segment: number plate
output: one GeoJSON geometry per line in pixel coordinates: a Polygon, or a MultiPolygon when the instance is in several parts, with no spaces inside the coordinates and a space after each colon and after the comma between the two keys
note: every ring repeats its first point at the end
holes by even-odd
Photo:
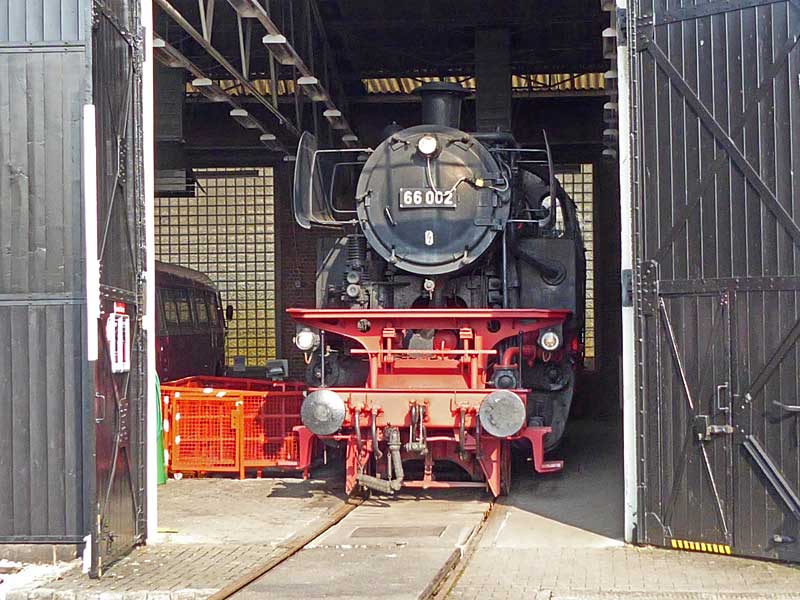
{"type": "Polygon", "coordinates": [[[457,208],[457,197],[454,192],[446,191],[440,191],[436,192],[430,189],[418,188],[401,188],[399,195],[399,206],[401,209],[410,208],[457,208]]]}

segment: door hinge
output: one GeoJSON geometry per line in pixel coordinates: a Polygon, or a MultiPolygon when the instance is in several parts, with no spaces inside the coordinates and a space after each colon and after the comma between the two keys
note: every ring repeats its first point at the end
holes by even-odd
{"type": "Polygon", "coordinates": [[[640,264],[639,275],[641,306],[641,311],[643,315],[652,315],[656,313],[658,305],[658,264],[654,261],[647,261],[640,264]]]}
{"type": "Polygon", "coordinates": [[[633,274],[632,269],[623,269],[621,273],[622,307],[633,307],[633,274]]]}
{"type": "Polygon", "coordinates": [[[623,7],[618,7],[616,11],[617,46],[627,46],[627,9],[623,7]]]}
{"type": "Polygon", "coordinates": [[[643,51],[653,42],[654,36],[654,17],[650,13],[637,18],[634,27],[637,44],[637,51],[643,51]]]}

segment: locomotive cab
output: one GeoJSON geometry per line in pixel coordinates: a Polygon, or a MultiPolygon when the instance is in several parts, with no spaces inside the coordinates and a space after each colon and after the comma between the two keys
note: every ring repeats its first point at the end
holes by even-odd
{"type": "Polygon", "coordinates": [[[319,262],[315,311],[289,310],[299,324],[298,345],[307,355],[309,384],[314,388],[304,404],[303,419],[309,436],[330,437],[348,443],[348,491],[358,484],[387,493],[403,482],[402,462],[415,456],[426,463],[422,487],[434,487],[433,464],[440,459],[457,463],[475,480],[485,479],[495,496],[501,492],[511,474],[507,464],[511,440],[529,440],[537,471],[550,472],[558,463],[544,461],[544,450],[556,446],[567,422],[575,376],[581,360],[585,258],[574,204],[555,179],[549,146],[542,150],[520,148],[508,133],[471,134],[459,129],[461,99],[465,92],[460,86],[441,83],[422,86],[424,124],[392,132],[374,149],[319,150],[312,135],[304,133],[298,151],[294,185],[295,219],[301,227],[325,226],[339,231],[319,262]]]}

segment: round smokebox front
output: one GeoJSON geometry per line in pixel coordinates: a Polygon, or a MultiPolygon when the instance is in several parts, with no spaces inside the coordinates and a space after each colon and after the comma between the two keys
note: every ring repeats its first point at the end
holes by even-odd
{"type": "Polygon", "coordinates": [[[369,158],[360,177],[357,192],[357,208],[359,221],[371,247],[386,261],[408,272],[424,275],[439,275],[457,271],[476,261],[488,248],[507,221],[510,208],[507,184],[503,187],[504,175],[487,149],[467,134],[456,129],[423,125],[404,130],[385,140],[369,158]]]}

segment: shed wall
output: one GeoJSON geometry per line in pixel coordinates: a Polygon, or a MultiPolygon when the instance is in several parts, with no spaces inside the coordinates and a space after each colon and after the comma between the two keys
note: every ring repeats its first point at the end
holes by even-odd
{"type": "Polygon", "coordinates": [[[81,169],[81,114],[86,92],[87,53],[83,41],[89,0],[0,0],[0,249],[0,390],[4,391],[0,419],[0,542],[75,543],[84,536],[84,391],[83,330],[84,314],[81,169]]]}
{"type": "Polygon", "coordinates": [[[85,39],[86,20],[85,16],[92,0],[0,0],[0,43],[17,42],[32,43],[72,41],[85,39]]]}

